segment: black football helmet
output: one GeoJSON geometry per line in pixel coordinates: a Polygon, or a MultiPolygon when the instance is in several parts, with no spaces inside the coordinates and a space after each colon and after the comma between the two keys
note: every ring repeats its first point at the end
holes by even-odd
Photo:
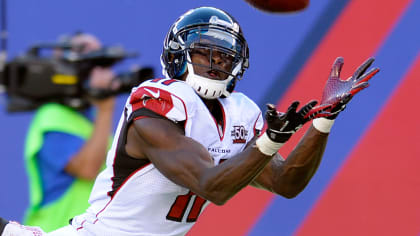
{"type": "Polygon", "coordinates": [[[201,97],[208,99],[213,99],[223,96],[227,97],[233,91],[236,81],[240,79],[249,65],[249,50],[241,29],[237,21],[227,13],[219,9],[212,7],[199,7],[188,11],[179,18],[176,21],[171,27],[165,38],[161,61],[164,75],[176,79],[183,75],[188,71],[185,81],[194,88],[201,97]],[[216,80],[199,75],[194,72],[193,65],[190,54],[198,49],[201,50],[206,50],[210,56],[210,65],[193,64],[200,66],[204,66],[221,74],[225,74],[226,79],[222,80],[216,80]],[[217,53],[230,61],[232,65],[230,71],[224,71],[217,67],[212,65],[212,53],[217,53]]]}

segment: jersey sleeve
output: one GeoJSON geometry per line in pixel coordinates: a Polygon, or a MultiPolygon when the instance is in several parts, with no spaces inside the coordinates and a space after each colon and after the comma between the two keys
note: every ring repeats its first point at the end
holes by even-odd
{"type": "Polygon", "coordinates": [[[131,107],[133,119],[136,120],[146,116],[144,110],[149,110],[156,114],[166,118],[172,121],[177,122],[185,121],[187,118],[187,108],[185,100],[182,96],[179,96],[179,92],[171,86],[170,82],[166,86],[162,86],[162,83],[158,83],[159,87],[151,82],[148,83],[144,83],[133,92],[129,100],[129,103],[131,107]]]}

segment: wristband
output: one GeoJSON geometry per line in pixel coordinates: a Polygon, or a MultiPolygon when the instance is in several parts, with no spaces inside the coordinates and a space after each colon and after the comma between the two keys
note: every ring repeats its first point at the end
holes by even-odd
{"type": "Polygon", "coordinates": [[[264,154],[269,156],[273,156],[284,144],[285,143],[280,143],[274,142],[268,137],[266,131],[264,134],[259,137],[256,141],[256,145],[259,151],[264,154]]]}
{"type": "Polygon", "coordinates": [[[325,133],[329,133],[333,125],[335,120],[331,120],[326,118],[321,117],[323,118],[318,118],[313,120],[313,124],[314,128],[318,130],[320,132],[325,133]]]}

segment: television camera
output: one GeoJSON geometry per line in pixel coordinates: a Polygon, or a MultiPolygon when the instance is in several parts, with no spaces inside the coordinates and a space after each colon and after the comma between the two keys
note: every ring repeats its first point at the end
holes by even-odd
{"type": "Polygon", "coordinates": [[[138,56],[136,53],[125,51],[122,47],[116,46],[108,47],[104,47],[98,50],[83,54],[76,53],[72,45],[68,43],[44,43],[34,45],[22,55],[17,57],[10,61],[5,63],[3,70],[0,71],[0,87],[4,88],[7,95],[8,104],[6,109],[10,112],[34,110],[46,102],[56,102],[64,104],[77,109],[83,108],[89,105],[88,98],[101,99],[123,93],[130,92],[132,87],[134,87],[146,80],[154,77],[154,70],[150,67],[139,68],[117,74],[113,80],[117,82],[118,86],[117,89],[94,89],[89,87],[88,79],[91,70],[96,66],[105,67],[110,67],[127,58],[138,56]]]}

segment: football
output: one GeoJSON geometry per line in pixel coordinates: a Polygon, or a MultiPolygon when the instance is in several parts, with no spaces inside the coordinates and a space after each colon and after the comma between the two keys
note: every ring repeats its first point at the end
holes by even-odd
{"type": "Polygon", "coordinates": [[[294,12],[302,10],[308,6],[309,4],[309,0],[244,0],[254,7],[260,10],[270,13],[277,13],[294,12]]]}

